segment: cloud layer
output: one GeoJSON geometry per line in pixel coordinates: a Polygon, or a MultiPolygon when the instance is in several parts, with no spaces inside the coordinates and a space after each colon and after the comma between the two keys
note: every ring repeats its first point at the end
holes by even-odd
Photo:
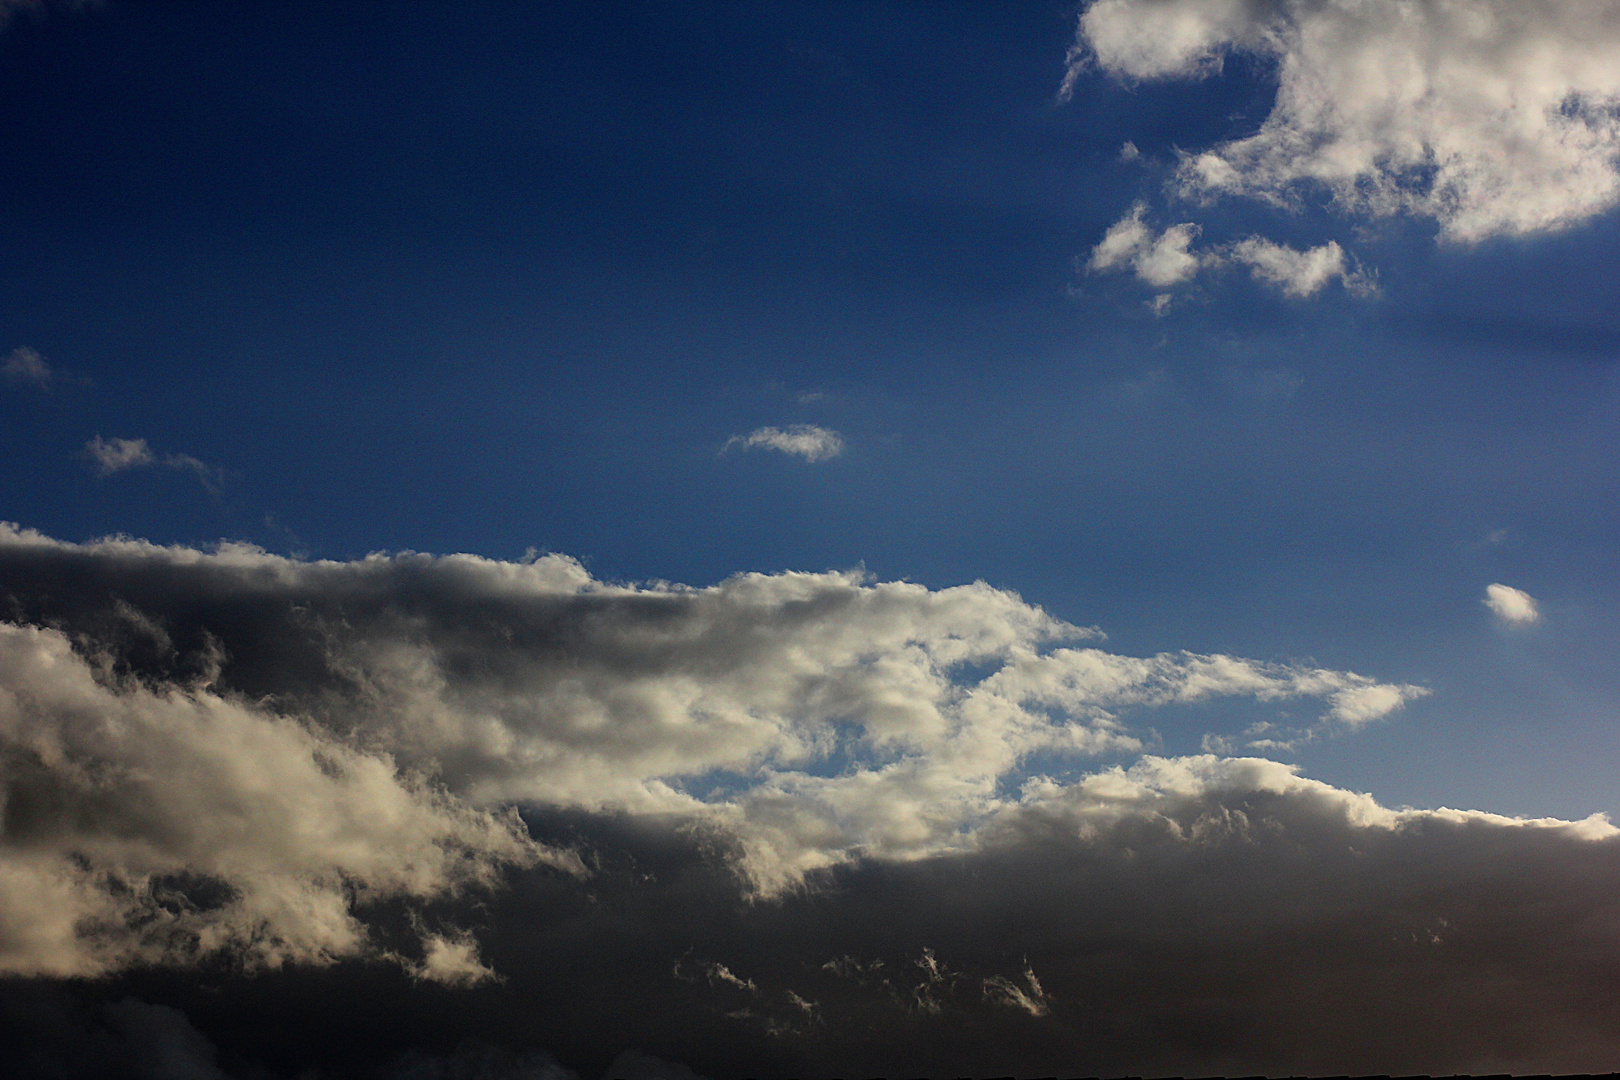
{"type": "MultiPolygon", "coordinates": [[[[602,584],[562,555],[509,564],[469,556],[381,555],[354,562],[298,562],[239,545],[204,551],[116,539],[74,546],[9,526],[0,531],[0,588],[14,620],[4,626],[6,784],[8,799],[10,970],[95,971],[138,959],[230,947],[271,962],[352,954],[365,944],[344,896],[432,896],[490,876],[495,866],[540,858],[493,812],[511,803],[683,817],[738,846],[737,868],[763,894],[794,886],[807,873],[860,857],[913,858],[973,847],[980,829],[1023,798],[1008,786],[1036,754],[1059,764],[1142,749],[1135,712],[1223,696],[1321,699],[1321,723],[1357,727],[1423,692],[1343,672],[1191,653],[1129,658],[1079,643],[1098,636],[983,583],[938,591],[840,573],[739,576],[707,589],[602,584]],[[188,875],[221,884],[231,900],[203,911],[187,900],[164,915],[161,878],[188,875]],[[83,926],[130,923],[133,904],[152,916],[141,933],[84,935],[83,926]]],[[[477,959],[454,936],[423,940],[425,973],[476,973],[477,959]]]]}
{"type": "Polygon", "coordinates": [[[1176,178],[1181,194],[1196,199],[1241,194],[1285,205],[1316,188],[1346,211],[1379,217],[1402,213],[1434,219],[1446,239],[1463,242],[1565,228],[1609,209],[1620,199],[1620,4],[1608,0],[1578,3],[1547,0],[1096,0],[1081,15],[1074,66],[1093,62],[1114,75],[1134,79],[1197,79],[1219,72],[1224,54],[1242,51],[1266,58],[1277,72],[1276,102],[1256,133],[1184,156],[1176,178]]]}
{"type": "Polygon", "coordinates": [[[97,1009],[92,986],[80,1020],[0,994],[0,1060],[50,1046],[54,1065],[100,1045],[102,1056],[150,1054],[157,1033],[229,1075],[265,1075],[238,1065],[272,1051],[275,1075],[535,1075],[745,1076],[862,1075],[1279,1075],[1605,1072],[1619,1057],[1612,958],[1620,939],[1620,840],[1605,822],[1524,821],[1471,812],[1394,810],[1264,759],[1148,758],[1065,785],[1040,784],[983,831],[975,849],[912,860],[862,859],[817,874],[812,887],[761,903],[741,899],[723,851],[678,820],[560,810],[528,812],[535,833],[580,847],[593,868],[588,880],[530,870],[480,906],[485,956],[506,982],[441,993],[388,966],[324,973],[284,971],[229,983],[124,979],[97,1009]],[[127,1005],[128,994],[149,1002],[163,989],[168,1006],[127,1005]]]}
{"type": "Polygon", "coordinates": [[[235,544],[206,551],[117,539],[74,545],[8,526],[0,532],[0,776],[0,966],[13,976],[125,974],[99,1012],[63,1024],[52,1062],[150,1052],[124,1021],[186,1033],[198,1059],[230,1076],[261,1031],[307,1029],[314,1000],[331,1032],[272,1042],[285,1070],[375,1071],[393,1057],[425,1070],[472,1059],[596,1075],[613,1060],[686,1062],[707,1075],[994,1072],[1437,1072],[1595,1068],[1620,1054],[1609,1019],[1620,888],[1620,836],[1606,820],[1523,820],[1474,811],[1392,809],[1268,759],[1143,754],[1166,711],[1222,696],[1315,711],[1317,730],[1373,724],[1423,691],[1346,672],[1186,652],[1136,658],[1101,649],[1098,635],[983,583],[942,590],[840,574],[744,574],[708,588],[603,583],[558,554],[513,562],[408,553],[309,563],[235,544]],[[200,996],[139,974],[147,966],[219,964],[267,973],[200,996]],[[309,981],[334,960],[391,960],[309,981]],[[185,1019],[253,1014],[252,1031],[185,1019]],[[395,1019],[346,1022],[361,1001],[395,1019]]]}

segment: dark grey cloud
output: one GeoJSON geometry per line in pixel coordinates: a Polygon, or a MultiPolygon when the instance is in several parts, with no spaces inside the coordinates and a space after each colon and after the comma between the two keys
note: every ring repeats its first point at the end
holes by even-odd
{"type": "Polygon", "coordinates": [[[629,1051],[708,1076],[1418,1074],[1606,1071],[1620,1055],[1614,955],[1620,923],[1620,845],[1571,830],[1423,814],[1388,828],[1359,820],[1356,803],[1331,788],[1261,791],[1232,785],[1156,799],[1154,812],[1127,813],[1083,833],[1062,812],[1027,812],[1005,823],[980,851],[905,862],[872,859],[822,872],[807,890],[764,902],[743,897],[723,847],[676,822],[577,812],[530,813],[535,835],[586,850],[595,872],[589,879],[524,871],[479,906],[478,938],[505,982],[458,990],[419,985],[395,969],[349,965],[318,971],[293,969],[242,979],[137,973],[76,989],[78,1014],[100,1017],[94,995],[165,1003],[188,1017],[228,1075],[249,1075],[249,1064],[286,1076],[315,1066],[332,1075],[393,1076],[402,1062],[454,1077],[453,1062],[481,1061],[602,1076],[629,1051]]]}
{"type": "Polygon", "coordinates": [[[16,1075],[153,1075],[162,1052],[204,1076],[599,1076],[616,1068],[650,1076],[1322,1073],[1603,1070],[1618,1060],[1620,841],[1607,821],[1518,820],[1479,812],[1391,809],[1267,759],[1146,755],[1142,716],[1216,695],[1322,703],[1318,724],[1349,734],[1421,692],[1344,672],[1199,654],[1124,657],[1012,594],[980,585],[939,591],[845,574],[744,575],[708,589],[603,584],[560,555],[507,563],[465,556],[381,555],[351,562],[297,562],[241,545],[201,551],[117,539],[75,546],[9,527],[0,534],[0,962],[0,1069],[16,1075]],[[1034,752],[1090,763],[1066,779],[1029,773],[1034,752]]]}

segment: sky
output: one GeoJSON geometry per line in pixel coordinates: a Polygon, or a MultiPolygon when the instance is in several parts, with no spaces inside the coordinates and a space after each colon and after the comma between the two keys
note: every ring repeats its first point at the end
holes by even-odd
{"type": "Polygon", "coordinates": [[[0,937],[0,1061],[12,1076],[502,1078],[1568,1072],[1620,1070],[1620,800],[1620,458],[1620,3],[1601,0],[1099,0],[1077,3],[200,4],[0,0],[0,937]]]}

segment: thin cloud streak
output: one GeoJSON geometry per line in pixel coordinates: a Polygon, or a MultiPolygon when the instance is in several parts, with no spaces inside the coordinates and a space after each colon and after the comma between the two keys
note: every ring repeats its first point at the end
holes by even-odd
{"type": "Polygon", "coordinates": [[[722,447],[722,451],[737,447],[745,450],[758,449],[771,449],[812,462],[828,460],[843,453],[846,444],[840,434],[829,429],[809,424],[794,424],[784,428],[762,427],[746,435],[731,436],[722,447]]]}

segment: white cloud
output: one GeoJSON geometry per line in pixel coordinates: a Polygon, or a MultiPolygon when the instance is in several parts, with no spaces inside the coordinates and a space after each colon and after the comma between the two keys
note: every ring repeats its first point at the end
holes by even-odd
{"type": "Polygon", "coordinates": [[[1363,271],[1348,269],[1343,249],[1334,241],[1302,251],[1258,237],[1248,237],[1232,247],[1232,258],[1250,267],[1255,277],[1279,288],[1287,295],[1297,297],[1311,296],[1331,281],[1339,280],[1349,292],[1366,296],[1375,290],[1372,282],[1363,271]]]}
{"type": "Polygon", "coordinates": [[[1130,268],[1140,281],[1158,288],[1184,283],[1192,279],[1204,264],[1203,258],[1190,250],[1199,230],[1194,223],[1181,223],[1156,231],[1144,221],[1145,204],[1137,203],[1126,216],[1112,226],[1092,252],[1087,268],[1095,272],[1130,268]]]}
{"type": "Polygon", "coordinates": [[[1506,625],[1531,625],[1540,621],[1540,613],[1536,600],[1526,592],[1509,586],[1495,583],[1488,585],[1483,603],[1506,625]]]}
{"type": "Polygon", "coordinates": [[[97,434],[85,445],[85,453],[98,475],[103,477],[131,469],[148,467],[160,461],[167,468],[191,474],[211,493],[218,493],[224,481],[224,471],[187,454],[165,454],[159,457],[145,439],[104,438],[97,434]]]}
{"type": "Polygon", "coordinates": [[[1184,157],[1178,177],[1182,192],[1195,198],[1236,194],[1287,203],[1315,184],[1345,210],[1377,217],[1405,213],[1434,219],[1447,239],[1464,242],[1564,228],[1611,208],[1620,198],[1620,2],[1601,0],[1097,0],[1082,13],[1067,86],[1084,64],[1093,60],[1108,72],[1128,78],[1198,78],[1219,70],[1226,51],[1248,51],[1271,59],[1279,80],[1275,104],[1257,133],[1184,157]]]}
{"type": "Polygon", "coordinates": [[[808,461],[815,462],[829,459],[842,453],[845,445],[841,435],[829,429],[809,424],[793,424],[784,428],[764,427],[745,435],[732,436],[726,443],[723,450],[737,445],[744,449],[766,448],[802,457],[808,461]]]}
{"type": "Polygon", "coordinates": [[[28,382],[41,387],[49,386],[53,373],[49,364],[37,350],[26,346],[20,346],[12,351],[0,366],[0,371],[8,380],[28,382]]]}
{"type": "Polygon", "coordinates": [[[105,439],[98,434],[86,443],[85,450],[98,475],[105,476],[130,469],[148,466],[157,460],[146,440],[119,438],[105,439]]]}
{"type": "Polygon", "coordinates": [[[508,564],[467,556],[378,555],[353,563],[301,563],[239,545],[208,552],[116,540],[74,546],[10,528],[0,533],[0,583],[26,612],[32,595],[45,605],[29,617],[90,635],[114,656],[145,656],[155,678],[177,679],[215,664],[219,683],[313,721],[320,737],[354,741],[480,807],[515,802],[690,816],[735,837],[752,880],[765,892],[792,886],[807,872],[863,855],[906,859],[971,846],[977,825],[1006,805],[1005,783],[1033,753],[1073,757],[1136,752],[1143,743],[1128,721],[1135,712],[1215,698],[1321,699],[1329,718],[1359,723],[1386,714],[1423,691],[1344,672],[1185,652],[1133,658],[1079,643],[1100,636],[982,583],[938,590],[844,573],[743,574],[709,588],[605,585],[562,555],[508,564]],[[112,592],[74,598],[91,579],[112,592]]]}
{"type": "MultiPolygon", "coordinates": [[[[1253,235],[1234,244],[1193,248],[1200,230],[1197,224],[1185,222],[1157,230],[1145,221],[1146,205],[1139,202],[1109,230],[1093,250],[1086,269],[1091,272],[1131,270],[1139,281],[1159,290],[1188,283],[1203,270],[1218,268],[1234,262],[1248,267],[1254,277],[1294,297],[1310,296],[1335,279],[1354,295],[1368,296],[1377,290],[1370,276],[1358,267],[1352,269],[1342,248],[1334,241],[1302,251],[1253,235]]],[[[1160,293],[1148,304],[1155,315],[1163,315],[1173,301],[1170,293],[1160,293]]]]}

